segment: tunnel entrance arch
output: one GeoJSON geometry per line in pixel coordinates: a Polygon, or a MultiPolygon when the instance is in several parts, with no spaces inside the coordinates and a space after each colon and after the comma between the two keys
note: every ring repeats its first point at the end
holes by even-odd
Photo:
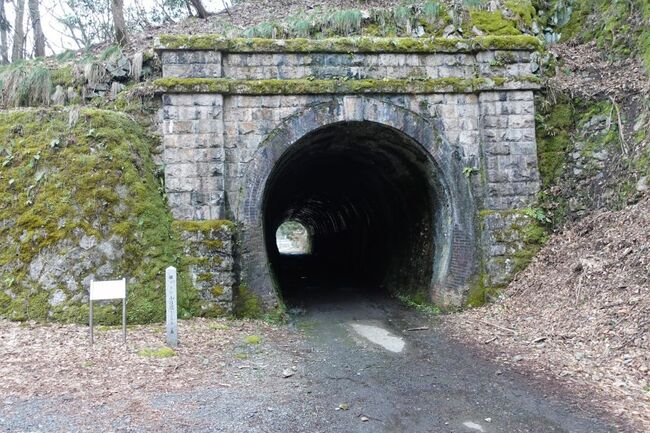
{"type": "Polygon", "coordinates": [[[245,177],[246,195],[240,203],[239,218],[244,222],[242,241],[243,276],[252,291],[271,305],[280,297],[329,285],[348,285],[421,295],[441,304],[458,304],[477,267],[474,228],[475,208],[468,179],[462,173],[461,155],[444,139],[436,122],[384,101],[366,97],[343,97],[315,105],[288,119],[262,142],[249,166],[245,177]],[[277,227],[287,219],[297,220],[313,232],[313,255],[288,257],[278,253],[274,238],[277,227]]]}
{"type": "Polygon", "coordinates": [[[442,245],[448,228],[449,200],[444,186],[437,176],[437,169],[420,146],[411,139],[393,128],[366,120],[330,124],[314,130],[289,147],[276,164],[266,184],[262,208],[265,243],[269,266],[283,299],[291,301],[344,289],[419,293],[426,296],[432,280],[437,281],[446,248],[435,248],[442,245]],[[279,226],[288,219],[300,222],[312,235],[312,248],[309,254],[294,255],[280,254],[274,235],[279,226]]]}

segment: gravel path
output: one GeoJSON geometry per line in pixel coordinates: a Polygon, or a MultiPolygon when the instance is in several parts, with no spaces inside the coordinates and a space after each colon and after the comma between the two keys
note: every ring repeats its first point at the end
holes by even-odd
{"type": "Polygon", "coordinates": [[[563,391],[550,383],[541,384],[481,358],[475,352],[446,338],[431,319],[403,308],[389,300],[346,296],[335,301],[308,305],[289,327],[274,326],[259,322],[232,322],[217,320],[195,320],[181,323],[182,348],[171,358],[142,357],[136,353],[143,347],[159,347],[163,329],[157,326],[132,329],[129,349],[119,351],[119,331],[111,329],[99,334],[97,346],[88,348],[84,327],[27,325],[2,322],[1,356],[4,361],[1,386],[0,431],[13,432],[339,432],[615,432],[604,420],[597,420],[566,398],[556,398],[563,391]],[[44,350],[33,358],[22,343],[37,339],[40,345],[68,353],[65,357],[44,350]],[[64,338],[74,338],[75,344],[65,344],[54,330],[65,330],[64,338]],[[44,378],[43,370],[50,360],[52,365],[44,378]],[[89,368],[93,374],[81,374],[89,368]]]}

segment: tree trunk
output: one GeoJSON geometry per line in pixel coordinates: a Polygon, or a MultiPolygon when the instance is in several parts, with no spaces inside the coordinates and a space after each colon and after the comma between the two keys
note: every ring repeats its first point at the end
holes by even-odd
{"type": "Polygon", "coordinates": [[[116,40],[119,45],[124,46],[128,43],[128,40],[126,31],[126,27],[123,10],[123,0],[111,0],[112,11],[113,21],[115,33],[116,40]]]}
{"type": "Polygon", "coordinates": [[[23,25],[24,14],[24,10],[25,0],[16,0],[16,12],[14,28],[14,37],[12,51],[12,63],[23,59],[24,55],[23,46],[25,37],[23,25]]]}
{"type": "Polygon", "coordinates": [[[29,12],[31,19],[32,23],[32,27],[34,34],[34,57],[45,57],[45,37],[42,29],[40,13],[39,8],[39,0],[28,0],[28,4],[29,12]]]}
{"type": "Polygon", "coordinates": [[[5,9],[4,5],[5,1],[4,0],[0,0],[0,64],[8,64],[9,62],[8,50],[7,33],[10,29],[9,23],[6,17],[5,9]]]}
{"type": "Polygon", "coordinates": [[[197,14],[200,18],[204,19],[208,17],[208,13],[204,6],[203,5],[201,0],[190,0],[197,12],[197,14]]]}

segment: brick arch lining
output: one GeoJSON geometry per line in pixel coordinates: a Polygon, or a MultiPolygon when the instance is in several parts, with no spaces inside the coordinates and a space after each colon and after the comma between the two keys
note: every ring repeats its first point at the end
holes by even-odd
{"type": "Polygon", "coordinates": [[[236,218],[243,224],[241,244],[242,281],[270,307],[277,302],[278,296],[270,266],[264,232],[264,204],[267,185],[278,163],[305,137],[321,128],[343,122],[369,122],[397,132],[418,152],[426,158],[425,169],[429,174],[431,193],[435,196],[436,218],[434,225],[435,252],[433,256],[429,290],[432,299],[441,305],[459,304],[477,270],[478,257],[475,224],[476,207],[468,180],[463,174],[462,162],[458,150],[449,144],[440,132],[441,128],[437,121],[423,117],[411,111],[377,99],[366,97],[334,97],[329,101],[311,106],[286,119],[263,140],[246,170],[236,218]]]}

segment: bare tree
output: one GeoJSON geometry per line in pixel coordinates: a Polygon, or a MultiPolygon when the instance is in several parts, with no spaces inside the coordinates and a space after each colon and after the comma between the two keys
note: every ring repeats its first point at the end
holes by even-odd
{"type": "Polygon", "coordinates": [[[42,28],[39,6],[39,0],[28,0],[28,4],[29,12],[31,19],[32,27],[34,34],[34,57],[45,57],[45,37],[42,28]]]}
{"type": "Polygon", "coordinates": [[[113,20],[115,34],[116,40],[119,45],[124,46],[128,43],[128,40],[126,30],[126,25],[124,17],[123,4],[123,0],[111,0],[111,5],[113,20]]]}
{"type": "Polygon", "coordinates": [[[23,25],[24,16],[24,12],[25,0],[16,0],[15,12],[14,35],[12,51],[12,62],[15,62],[24,58],[24,52],[23,48],[25,37],[23,25]]]}
{"type": "Polygon", "coordinates": [[[10,31],[10,25],[7,19],[4,6],[5,0],[0,0],[0,64],[8,64],[9,62],[8,49],[7,32],[10,31]]]}
{"type": "Polygon", "coordinates": [[[208,17],[208,13],[204,6],[203,5],[201,0],[190,0],[191,3],[197,12],[197,14],[200,18],[204,19],[208,17]]]}

